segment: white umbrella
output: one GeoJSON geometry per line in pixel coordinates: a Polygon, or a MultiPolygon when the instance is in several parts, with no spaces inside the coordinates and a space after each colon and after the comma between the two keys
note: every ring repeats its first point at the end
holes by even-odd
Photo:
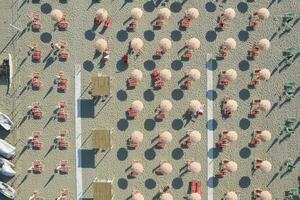
{"type": "Polygon", "coordinates": [[[131,107],[134,111],[138,112],[142,111],[144,107],[142,102],[138,100],[136,100],[132,103],[131,107]]]}
{"type": "Polygon", "coordinates": [[[237,132],[233,131],[229,131],[228,133],[224,134],[224,138],[230,141],[236,141],[238,137],[238,136],[237,132]]]}
{"type": "Polygon", "coordinates": [[[167,131],[162,131],[164,132],[159,133],[159,137],[160,141],[167,143],[170,143],[172,140],[172,134],[171,133],[167,131]]]}
{"type": "Polygon", "coordinates": [[[229,38],[224,41],[224,46],[228,48],[229,49],[235,49],[236,47],[236,42],[233,38],[229,38]]]}
{"type": "Polygon", "coordinates": [[[133,131],[131,135],[131,140],[136,143],[141,143],[143,140],[143,133],[139,131],[133,131]]]}
{"type": "Polygon", "coordinates": [[[265,39],[261,39],[257,44],[257,46],[260,48],[258,49],[264,50],[268,50],[270,48],[271,44],[269,40],[264,38],[265,39]]]}
{"type": "Polygon", "coordinates": [[[187,17],[191,19],[195,19],[198,18],[199,14],[199,13],[198,9],[194,8],[189,8],[189,9],[185,11],[187,12],[185,12],[187,17]]]}
{"type": "Polygon", "coordinates": [[[199,131],[194,130],[192,131],[188,131],[187,134],[192,142],[197,142],[201,141],[201,135],[199,131]]]}
{"type": "Polygon", "coordinates": [[[170,70],[168,69],[165,69],[161,70],[159,74],[163,80],[171,80],[172,75],[170,70]]]}
{"type": "Polygon", "coordinates": [[[173,200],[173,196],[169,193],[163,193],[162,195],[161,193],[160,200],[173,200]]]}
{"type": "Polygon", "coordinates": [[[272,194],[268,191],[263,191],[259,194],[259,198],[262,200],[272,200],[272,194]]]}
{"type": "Polygon", "coordinates": [[[233,8],[228,8],[224,10],[223,15],[224,17],[230,20],[234,19],[236,15],[236,13],[233,8]]]}
{"type": "Polygon", "coordinates": [[[192,112],[197,113],[195,112],[199,111],[199,109],[203,108],[204,105],[199,101],[197,100],[191,100],[189,106],[189,110],[192,112]]]}
{"type": "Polygon", "coordinates": [[[262,161],[259,165],[259,169],[263,170],[262,171],[267,173],[271,171],[272,169],[272,165],[269,161],[266,160],[262,161]]]}
{"type": "Polygon", "coordinates": [[[132,196],[132,199],[135,200],[144,200],[144,197],[141,193],[137,192],[138,193],[134,193],[132,196]]]}
{"type": "Polygon", "coordinates": [[[139,174],[143,173],[144,169],[143,165],[141,163],[137,162],[136,162],[132,164],[131,169],[135,172],[139,174]]]}
{"type": "Polygon", "coordinates": [[[238,200],[238,196],[237,196],[236,192],[232,191],[228,192],[227,192],[225,196],[225,200],[238,200]]]}
{"type": "Polygon", "coordinates": [[[238,105],[236,101],[231,99],[229,99],[229,101],[228,99],[224,105],[224,108],[231,111],[236,111],[238,107],[238,105]]]}
{"type": "Polygon", "coordinates": [[[270,101],[268,100],[261,100],[261,102],[259,104],[259,108],[263,111],[269,111],[270,110],[272,106],[270,101]]]}
{"type": "Polygon", "coordinates": [[[141,70],[135,69],[131,72],[130,77],[131,78],[141,81],[139,80],[142,80],[143,76],[143,74],[141,70]]]}
{"type": "Polygon", "coordinates": [[[103,52],[108,48],[108,44],[106,40],[104,39],[99,39],[97,40],[95,46],[96,44],[96,49],[101,52],[103,52]]]}
{"type": "Polygon", "coordinates": [[[192,161],[192,162],[188,164],[188,170],[192,172],[193,173],[200,173],[201,171],[201,164],[198,162],[192,161]]]}
{"type": "Polygon", "coordinates": [[[190,195],[188,199],[191,200],[201,200],[201,194],[197,193],[194,193],[190,194],[190,195]]]}
{"type": "Polygon", "coordinates": [[[237,163],[233,161],[230,161],[224,164],[225,169],[231,172],[236,172],[238,167],[237,163]]]}
{"type": "Polygon", "coordinates": [[[133,8],[131,11],[131,16],[134,20],[135,18],[136,20],[141,18],[143,14],[143,13],[142,9],[138,8],[133,8]]]}
{"type": "Polygon", "coordinates": [[[164,38],[160,40],[159,44],[160,48],[164,50],[168,50],[171,49],[172,45],[172,44],[171,40],[167,39],[168,38],[164,38]]]}
{"type": "Polygon", "coordinates": [[[57,22],[61,21],[63,17],[63,12],[62,11],[57,9],[53,9],[50,14],[50,15],[52,19],[53,20],[57,22]]]}
{"type": "Polygon", "coordinates": [[[101,8],[97,10],[96,13],[96,17],[102,18],[100,19],[103,20],[107,19],[108,15],[108,13],[105,9],[101,8]]]}
{"type": "Polygon", "coordinates": [[[142,49],[143,45],[143,41],[139,38],[134,38],[132,39],[130,44],[132,49],[136,51],[138,51],[142,49]]]}
{"type": "Polygon", "coordinates": [[[260,8],[257,12],[258,17],[263,20],[269,18],[270,14],[269,10],[266,8],[260,8]]]}
{"type": "Polygon", "coordinates": [[[260,134],[259,133],[257,137],[263,141],[270,141],[271,139],[271,135],[272,135],[270,131],[266,130],[262,131],[260,134]]]}
{"type": "Polygon", "coordinates": [[[162,174],[167,175],[172,173],[173,168],[171,164],[167,162],[162,163],[159,167],[159,170],[162,174]]]}
{"type": "Polygon", "coordinates": [[[271,75],[271,74],[270,70],[269,70],[265,68],[264,68],[260,70],[258,75],[260,79],[265,80],[269,80],[269,79],[271,75]]]}
{"type": "Polygon", "coordinates": [[[158,13],[158,17],[161,19],[169,19],[171,15],[171,13],[170,9],[166,8],[163,8],[159,9],[158,13]]]}
{"type": "Polygon", "coordinates": [[[190,69],[187,74],[188,78],[194,81],[199,80],[201,75],[200,71],[196,69],[190,69]]]}
{"type": "Polygon", "coordinates": [[[200,41],[196,38],[193,38],[189,39],[186,43],[186,47],[189,49],[194,50],[199,48],[200,46],[200,41]]]}
{"type": "Polygon", "coordinates": [[[229,70],[226,70],[224,74],[223,74],[225,78],[226,79],[230,81],[232,81],[236,79],[237,78],[237,74],[236,70],[232,69],[227,69],[229,70]]]}
{"type": "Polygon", "coordinates": [[[168,112],[172,109],[173,105],[172,107],[172,102],[168,100],[162,100],[159,106],[160,110],[163,112],[168,112]]]}

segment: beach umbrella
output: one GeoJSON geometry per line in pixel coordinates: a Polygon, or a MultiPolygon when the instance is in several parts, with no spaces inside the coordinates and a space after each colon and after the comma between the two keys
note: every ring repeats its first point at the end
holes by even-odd
{"type": "Polygon", "coordinates": [[[272,106],[270,101],[268,100],[261,100],[259,104],[259,108],[263,111],[269,111],[270,110],[272,106]]]}
{"type": "Polygon", "coordinates": [[[263,20],[269,18],[270,14],[269,10],[266,8],[260,8],[257,12],[258,17],[263,20]]]}
{"type": "Polygon", "coordinates": [[[257,46],[260,48],[258,49],[264,50],[268,50],[270,48],[270,44],[271,45],[269,40],[264,38],[265,39],[261,39],[257,44],[257,46]]]}
{"type": "Polygon", "coordinates": [[[50,14],[50,15],[52,19],[53,20],[57,22],[61,21],[63,17],[63,15],[64,15],[62,11],[57,9],[53,9],[50,14]]]}
{"type": "Polygon", "coordinates": [[[142,111],[144,107],[142,102],[138,100],[136,100],[132,103],[131,107],[134,111],[138,112],[142,111]]]}
{"type": "Polygon", "coordinates": [[[187,74],[188,78],[194,81],[199,80],[201,75],[200,71],[196,69],[190,69],[187,74]]]}
{"type": "Polygon", "coordinates": [[[162,131],[164,132],[159,133],[159,137],[160,141],[167,143],[170,143],[172,140],[172,134],[171,133],[167,131],[162,131]]]}
{"type": "Polygon", "coordinates": [[[200,173],[201,171],[201,164],[199,162],[191,161],[193,162],[189,163],[187,168],[190,172],[195,173],[200,173]]]}
{"type": "Polygon", "coordinates": [[[167,175],[171,173],[172,173],[173,168],[171,164],[167,162],[162,163],[159,167],[159,170],[162,174],[167,175]]]}
{"type": "Polygon", "coordinates": [[[201,135],[199,131],[194,130],[192,131],[187,132],[187,134],[192,142],[199,142],[201,139],[201,135]]]}
{"type": "Polygon", "coordinates": [[[230,141],[236,141],[238,137],[237,133],[234,131],[230,131],[226,134],[224,134],[224,138],[230,141]]]}
{"type": "Polygon", "coordinates": [[[143,165],[142,164],[138,162],[134,162],[131,167],[131,169],[135,172],[139,174],[143,173],[144,169],[143,165]]]}
{"type": "Polygon", "coordinates": [[[143,75],[143,74],[141,70],[135,69],[130,73],[130,78],[132,78],[140,81],[141,79],[142,81],[143,75]]]}
{"type": "Polygon", "coordinates": [[[186,47],[189,49],[194,50],[199,48],[200,46],[200,41],[196,38],[193,38],[189,39],[186,43],[186,47]]]}
{"type": "Polygon", "coordinates": [[[232,191],[228,192],[225,194],[225,200],[238,200],[238,196],[237,196],[236,192],[232,191]]]}
{"type": "Polygon", "coordinates": [[[141,193],[137,192],[133,194],[132,197],[133,200],[144,200],[144,197],[141,193]]]}
{"type": "Polygon", "coordinates": [[[96,13],[96,17],[102,18],[100,19],[103,20],[107,19],[108,15],[108,14],[107,10],[106,10],[102,8],[101,8],[97,10],[96,13]]]}
{"type": "Polygon", "coordinates": [[[170,70],[168,69],[164,69],[159,72],[161,73],[159,73],[163,81],[164,80],[171,80],[172,75],[170,70]]]}
{"type": "Polygon", "coordinates": [[[131,11],[131,16],[133,19],[137,19],[136,20],[141,18],[143,14],[143,11],[139,8],[133,8],[131,11]]]}
{"type": "Polygon", "coordinates": [[[201,195],[198,193],[194,193],[190,194],[190,195],[188,199],[191,200],[201,200],[201,195]]]}
{"type": "Polygon", "coordinates": [[[142,49],[143,45],[143,41],[139,38],[133,38],[131,41],[130,45],[133,50],[138,51],[142,49]]]}
{"type": "Polygon", "coordinates": [[[272,194],[268,191],[263,191],[259,194],[259,198],[262,200],[272,200],[272,194]]]}
{"type": "Polygon", "coordinates": [[[270,70],[269,70],[265,68],[261,69],[258,75],[260,79],[265,80],[269,80],[269,79],[271,75],[271,74],[270,70]]]}
{"type": "Polygon", "coordinates": [[[166,8],[163,8],[159,9],[158,13],[158,17],[161,19],[169,19],[171,15],[171,13],[170,9],[166,8]]]}
{"type": "Polygon", "coordinates": [[[133,131],[131,135],[131,140],[135,143],[141,143],[143,140],[143,133],[139,131],[133,131]]]}
{"type": "Polygon", "coordinates": [[[101,52],[103,52],[108,48],[108,44],[106,40],[104,39],[99,39],[97,40],[95,45],[97,50],[101,52]]]}
{"type": "Polygon", "coordinates": [[[238,107],[238,103],[234,100],[231,99],[227,100],[227,101],[224,106],[225,109],[232,111],[236,111],[238,107]]]}
{"type": "Polygon", "coordinates": [[[262,171],[267,173],[271,171],[272,169],[272,165],[269,161],[266,160],[262,161],[259,165],[259,169],[263,170],[262,171]]]}
{"type": "Polygon", "coordinates": [[[270,141],[271,139],[271,135],[272,135],[270,131],[266,130],[262,131],[259,135],[258,133],[258,138],[262,140],[263,141],[270,141]]]}
{"type": "Polygon", "coordinates": [[[223,15],[224,17],[230,20],[234,19],[236,15],[236,13],[233,8],[228,8],[224,10],[223,15]]]}
{"type": "Polygon", "coordinates": [[[172,107],[172,102],[168,100],[162,100],[159,106],[160,110],[163,112],[168,112],[172,109],[173,105],[172,107]]]}
{"type": "Polygon", "coordinates": [[[189,110],[192,112],[197,113],[195,112],[199,111],[200,108],[203,108],[203,105],[200,101],[196,100],[191,100],[189,106],[189,110]]]}
{"type": "Polygon", "coordinates": [[[229,69],[225,71],[224,76],[227,80],[232,81],[236,79],[237,78],[237,74],[236,70],[233,69],[229,69]]]}
{"type": "Polygon", "coordinates": [[[159,45],[161,49],[166,50],[167,50],[171,49],[172,45],[171,39],[170,41],[168,38],[164,38],[160,40],[159,45]]]}
{"type": "Polygon", "coordinates": [[[236,42],[233,38],[229,38],[224,41],[224,46],[228,48],[229,49],[235,49],[236,47],[236,42]]]}
{"type": "Polygon", "coordinates": [[[237,163],[233,161],[230,161],[224,164],[225,169],[231,172],[236,172],[237,171],[237,167],[238,167],[237,163]]]}
{"type": "Polygon", "coordinates": [[[160,200],[173,200],[173,196],[169,193],[164,193],[160,195],[160,200]]]}
{"type": "Polygon", "coordinates": [[[191,19],[195,19],[198,18],[199,14],[199,13],[198,9],[194,8],[189,8],[189,9],[185,11],[187,12],[185,12],[187,17],[191,19]]]}

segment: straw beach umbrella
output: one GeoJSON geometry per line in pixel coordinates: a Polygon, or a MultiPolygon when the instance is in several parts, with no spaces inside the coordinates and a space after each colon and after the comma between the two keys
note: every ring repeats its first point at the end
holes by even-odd
{"type": "Polygon", "coordinates": [[[263,20],[269,18],[270,14],[269,10],[266,8],[261,8],[256,12],[258,17],[263,20]]]}
{"type": "Polygon", "coordinates": [[[159,133],[159,137],[160,141],[161,141],[165,143],[170,143],[172,140],[172,134],[171,133],[167,131],[162,131],[164,132],[159,133]]]}
{"type": "Polygon", "coordinates": [[[237,78],[237,74],[236,70],[232,69],[227,69],[229,70],[226,70],[224,74],[223,73],[224,78],[230,81],[232,81],[236,79],[237,78]]]}
{"type": "Polygon", "coordinates": [[[196,38],[192,38],[190,39],[186,42],[186,46],[188,49],[195,50],[199,48],[200,46],[200,41],[196,38]]]}
{"type": "Polygon", "coordinates": [[[232,191],[228,192],[225,194],[225,200],[238,200],[238,196],[237,196],[236,192],[232,191]]]}
{"type": "Polygon", "coordinates": [[[162,39],[161,39],[159,43],[159,47],[164,50],[168,50],[172,48],[172,44],[171,40],[167,39],[169,38],[164,38],[162,39]]]}
{"type": "Polygon", "coordinates": [[[62,11],[58,9],[53,9],[50,14],[52,20],[53,20],[57,22],[61,21],[63,17],[63,15],[64,15],[62,11]]]}
{"type": "Polygon", "coordinates": [[[171,15],[171,13],[170,9],[166,8],[163,8],[159,9],[158,13],[158,17],[161,19],[169,19],[171,15]]]}
{"type": "Polygon", "coordinates": [[[262,200],[272,200],[272,194],[268,191],[263,191],[259,194],[259,198],[262,200]]]}
{"type": "Polygon", "coordinates": [[[259,108],[263,111],[269,111],[270,110],[272,106],[270,101],[268,100],[261,100],[261,102],[259,104],[259,108]]]}
{"type": "Polygon", "coordinates": [[[141,18],[143,14],[143,11],[139,8],[133,8],[131,11],[131,18],[136,20],[141,18]]]}
{"type": "Polygon", "coordinates": [[[259,49],[264,50],[268,50],[270,48],[271,44],[269,40],[265,38],[263,40],[262,38],[259,42],[258,40],[257,47],[258,45],[259,49]]]}
{"type": "Polygon", "coordinates": [[[95,15],[97,16],[95,17],[98,17],[102,20],[106,20],[108,16],[108,14],[107,10],[106,10],[102,8],[101,8],[97,10],[95,15]]]}
{"type": "Polygon", "coordinates": [[[199,131],[192,130],[194,131],[188,131],[187,134],[192,142],[199,142],[201,139],[201,135],[199,131]]]}
{"type": "Polygon", "coordinates": [[[238,137],[238,134],[234,131],[229,131],[228,133],[224,134],[224,138],[232,142],[232,141],[236,141],[238,137]]]}
{"type": "Polygon", "coordinates": [[[224,106],[225,109],[232,111],[236,111],[238,107],[238,103],[234,100],[230,99],[228,100],[227,100],[224,106]]]}
{"type": "Polygon", "coordinates": [[[142,111],[144,107],[142,102],[138,100],[136,100],[132,103],[131,107],[134,111],[138,112],[142,111]]]}
{"type": "Polygon", "coordinates": [[[190,69],[187,73],[188,78],[191,80],[195,81],[200,79],[201,74],[199,70],[195,69],[190,69]]]}
{"type": "Polygon", "coordinates": [[[161,73],[159,73],[163,81],[164,80],[171,80],[172,75],[170,70],[168,69],[164,69],[159,72],[161,73]]]}
{"type": "Polygon", "coordinates": [[[168,162],[162,162],[159,167],[158,170],[160,172],[164,175],[166,175],[171,174],[173,169],[172,165],[168,162]]]}
{"type": "Polygon", "coordinates": [[[134,162],[131,167],[132,171],[133,171],[139,174],[143,173],[144,169],[144,168],[142,164],[138,162],[134,162]]]}
{"type": "Polygon", "coordinates": [[[236,14],[235,10],[232,8],[228,8],[224,10],[223,14],[224,18],[231,20],[235,18],[236,14]]]}
{"type": "Polygon", "coordinates": [[[161,193],[160,200],[173,200],[173,196],[169,193],[163,193],[162,195],[161,193]]]}
{"type": "Polygon", "coordinates": [[[189,8],[189,9],[185,11],[186,17],[191,18],[189,19],[194,19],[198,18],[199,14],[199,13],[198,9],[194,8],[189,8]]]}
{"type": "Polygon", "coordinates": [[[142,49],[143,45],[143,41],[139,38],[133,38],[131,41],[130,45],[131,47],[134,51],[138,51],[142,49]]]}
{"type": "Polygon", "coordinates": [[[269,161],[266,160],[262,161],[259,165],[259,169],[263,170],[262,171],[267,173],[271,171],[272,169],[272,165],[269,161]]]}
{"type": "Polygon", "coordinates": [[[260,70],[258,74],[258,78],[262,80],[269,80],[269,79],[271,75],[271,74],[270,70],[269,70],[265,68],[264,68],[260,70]]]}
{"type": "Polygon", "coordinates": [[[263,141],[265,142],[266,141],[270,141],[271,140],[271,136],[272,136],[271,132],[267,130],[262,131],[260,134],[259,133],[257,137],[263,141]]]}
{"type": "Polygon", "coordinates": [[[235,49],[236,47],[236,42],[233,38],[229,38],[224,41],[224,46],[228,48],[229,49],[235,49]]]}
{"type": "Polygon", "coordinates": [[[135,143],[141,143],[143,140],[143,133],[139,131],[133,131],[131,135],[131,141],[135,143]]]}
{"type": "Polygon", "coordinates": [[[237,171],[237,167],[238,167],[237,163],[233,161],[230,161],[226,163],[225,162],[224,167],[225,169],[231,172],[236,172],[237,171]]]}
{"type": "Polygon", "coordinates": [[[201,200],[201,194],[197,193],[194,193],[190,194],[190,195],[188,199],[191,200],[201,200]]]}
{"type": "Polygon", "coordinates": [[[167,100],[162,100],[159,106],[160,110],[163,112],[167,112],[171,111],[171,110],[173,106],[171,101],[167,100]]]}
{"type": "Polygon", "coordinates": [[[202,109],[204,105],[199,101],[197,100],[191,100],[189,105],[189,109],[190,111],[196,113],[201,107],[202,109]]]}
{"type": "Polygon", "coordinates": [[[193,172],[191,173],[196,173],[197,174],[201,172],[201,164],[198,162],[193,161],[189,163],[188,164],[188,168],[187,166],[188,171],[193,172]]]}
{"type": "Polygon", "coordinates": [[[140,193],[138,192],[134,192],[136,193],[132,194],[132,199],[135,200],[144,200],[144,196],[140,193]]]}
{"type": "Polygon", "coordinates": [[[130,73],[130,78],[131,78],[141,81],[143,77],[143,74],[141,70],[135,69],[130,73]]]}
{"type": "Polygon", "coordinates": [[[95,45],[97,50],[101,52],[103,52],[108,48],[108,44],[106,40],[104,39],[99,39],[97,40],[95,45]]]}

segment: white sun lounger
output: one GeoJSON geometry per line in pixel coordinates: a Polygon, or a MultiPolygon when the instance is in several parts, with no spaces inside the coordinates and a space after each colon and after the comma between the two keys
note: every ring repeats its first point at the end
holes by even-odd
{"type": "Polygon", "coordinates": [[[9,131],[10,130],[12,129],[14,125],[13,124],[13,123],[10,118],[6,115],[4,113],[0,112],[0,124],[4,129],[9,131]]]}
{"type": "Polygon", "coordinates": [[[0,155],[1,155],[6,158],[9,159],[13,156],[14,156],[16,148],[10,144],[8,143],[4,140],[0,139],[0,155]]]}

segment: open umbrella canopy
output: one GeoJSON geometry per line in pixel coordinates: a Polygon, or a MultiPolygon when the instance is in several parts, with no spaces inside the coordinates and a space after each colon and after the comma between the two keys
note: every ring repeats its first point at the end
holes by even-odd
{"type": "Polygon", "coordinates": [[[162,79],[163,80],[169,80],[167,81],[171,80],[172,75],[170,70],[168,69],[164,69],[159,72],[160,76],[162,79]]]}
{"type": "Polygon", "coordinates": [[[108,15],[108,14],[107,10],[106,10],[102,8],[101,8],[97,10],[96,13],[96,17],[102,18],[100,19],[103,20],[107,19],[108,15]]]}
{"type": "Polygon", "coordinates": [[[265,160],[261,162],[260,165],[259,169],[263,170],[262,171],[267,173],[271,171],[272,169],[272,165],[269,161],[265,160]]]}
{"type": "Polygon", "coordinates": [[[104,39],[99,39],[97,40],[95,45],[97,50],[101,52],[103,52],[108,48],[108,44],[106,40],[104,39]]]}
{"type": "Polygon", "coordinates": [[[144,169],[143,165],[141,163],[137,162],[136,162],[132,164],[131,169],[134,171],[139,174],[143,173],[144,169]]]}
{"type": "Polygon", "coordinates": [[[193,173],[200,173],[201,171],[201,164],[198,162],[192,161],[194,162],[189,163],[188,166],[188,170],[192,172],[193,173]]]}
{"type": "Polygon", "coordinates": [[[195,19],[198,18],[199,14],[199,13],[198,9],[194,8],[189,8],[189,9],[185,11],[187,12],[185,12],[187,17],[191,19],[195,19]]]}
{"type": "Polygon", "coordinates": [[[233,69],[229,69],[225,71],[224,75],[225,79],[228,79],[226,80],[232,81],[236,79],[237,78],[237,74],[236,70],[233,69]]]}
{"type": "Polygon", "coordinates": [[[168,50],[172,48],[172,44],[171,40],[167,38],[164,38],[160,40],[159,44],[160,48],[164,50],[168,50]]]}
{"type": "Polygon", "coordinates": [[[196,69],[190,69],[187,74],[188,78],[194,81],[199,80],[201,75],[200,71],[196,69]]]}
{"type": "Polygon", "coordinates": [[[171,13],[170,9],[166,8],[163,8],[159,9],[158,13],[158,17],[161,19],[169,19],[171,15],[171,13]]]}
{"type": "Polygon", "coordinates": [[[234,19],[236,15],[236,13],[234,9],[232,8],[228,8],[224,10],[223,15],[224,17],[230,20],[234,19]]]}
{"type": "Polygon", "coordinates": [[[260,79],[265,80],[269,80],[269,79],[271,75],[271,74],[270,70],[269,70],[265,68],[261,69],[258,75],[260,79]]]}
{"type": "Polygon", "coordinates": [[[238,137],[238,135],[236,131],[229,131],[228,133],[224,135],[224,138],[230,141],[236,141],[238,137]]]}
{"type": "Polygon", "coordinates": [[[171,133],[167,131],[162,131],[164,132],[159,133],[159,137],[160,141],[167,143],[170,143],[172,140],[172,134],[171,133]]]}
{"type": "Polygon", "coordinates": [[[170,163],[166,162],[162,163],[159,167],[160,172],[165,175],[171,174],[173,169],[172,165],[170,163]]]}
{"type": "Polygon", "coordinates": [[[189,106],[189,110],[192,112],[197,113],[195,112],[200,111],[198,110],[204,107],[204,106],[200,101],[196,100],[191,100],[189,106]]]}
{"type": "Polygon", "coordinates": [[[141,8],[136,8],[138,7],[134,8],[131,10],[131,17],[132,19],[136,19],[136,20],[141,18],[143,14],[143,12],[141,8]]]}
{"type": "Polygon", "coordinates": [[[134,111],[138,112],[142,111],[144,107],[142,102],[138,100],[136,100],[132,103],[131,107],[134,111]]]}
{"type": "Polygon", "coordinates": [[[190,195],[188,199],[191,200],[201,200],[201,194],[197,193],[194,193],[190,194],[190,195]]]}
{"type": "Polygon", "coordinates": [[[144,197],[141,193],[137,192],[133,194],[132,197],[133,200],[144,200],[144,197]]]}
{"type": "Polygon", "coordinates": [[[266,8],[260,8],[257,12],[258,17],[263,20],[269,18],[270,14],[269,10],[266,8]]]}
{"type": "Polygon", "coordinates": [[[258,136],[258,138],[262,140],[263,141],[270,141],[271,140],[271,136],[272,136],[271,132],[267,130],[265,130],[261,132],[258,136]]]}
{"type": "Polygon", "coordinates": [[[236,172],[238,167],[237,163],[233,161],[229,161],[229,162],[224,164],[225,169],[231,172],[236,172]]]}
{"type": "Polygon", "coordinates": [[[131,140],[136,143],[141,143],[143,140],[143,133],[139,131],[133,131],[131,135],[131,140]]]}
{"type": "Polygon", "coordinates": [[[229,110],[232,111],[236,111],[238,107],[238,103],[234,100],[230,99],[229,100],[228,99],[224,105],[224,108],[229,110]]]}
{"type": "Polygon", "coordinates": [[[194,130],[192,131],[188,131],[187,134],[192,142],[197,142],[201,141],[201,135],[199,131],[194,130]]]}
{"type": "Polygon", "coordinates": [[[262,191],[259,196],[260,199],[263,200],[272,200],[272,194],[268,191],[262,191]]]}
{"type": "Polygon", "coordinates": [[[169,193],[163,193],[162,195],[161,193],[160,200],[173,200],[173,196],[169,193]]]}
{"type": "Polygon", "coordinates": [[[229,49],[235,49],[236,47],[236,42],[233,38],[229,38],[224,41],[224,46],[228,48],[229,49]]]}
{"type": "Polygon", "coordinates": [[[259,49],[264,50],[268,50],[270,48],[271,44],[269,40],[265,38],[263,40],[262,38],[259,42],[258,40],[257,47],[258,45],[259,49]]]}
{"type": "Polygon", "coordinates": [[[171,101],[167,100],[162,100],[159,106],[160,110],[163,112],[167,112],[171,111],[171,110],[173,106],[171,101]]]}
{"type": "Polygon", "coordinates": [[[52,20],[53,20],[57,22],[61,21],[63,17],[63,15],[64,15],[62,11],[58,9],[53,9],[50,14],[52,20]]]}
{"type": "Polygon", "coordinates": [[[272,106],[270,101],[268,100],[261,100],[261,102],[259,104],[259,108],[263,111],[269,111],[270,110],[272,106]]]}
{"type": "Polygon", "coordinates": [[[200,41],[196,38],[192,38],[190,39],[186,42],[186,46],[188,49],[195,50],[199,48],[200,48],[200,41]]]}
{"type": "Polygon", "coordinates": [[[141,70],[135,69],[130,73],[130,78],[131,78],[141,81],[143,77],[143,74],[141,70]]]}
{"type": "Polygon", "coordinates": [[[236,192],[232,191],[228,192],[225,194],[225,200],[238,200],[238,196],[237,196],[236,192]]]}
{"type": "Polygon", "coordinates": [[[143,41],[139,38],[133,38],[131,41],[130,45],[131,47],[134,51],[138,51],[142,49],[143,45],[143,41]]]}

